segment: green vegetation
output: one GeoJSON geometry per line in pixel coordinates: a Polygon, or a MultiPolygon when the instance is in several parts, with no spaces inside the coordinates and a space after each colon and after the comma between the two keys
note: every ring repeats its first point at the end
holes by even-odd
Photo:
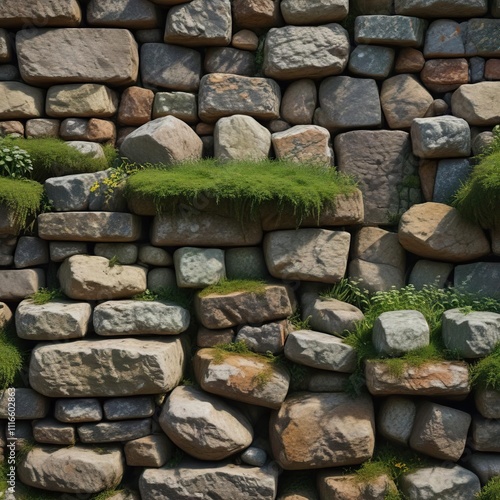
{"type": "Polygon", "coordinates": [[[490,389],[500,391],[500,344],[498,344],[490,355],[480,360],[475,364],[471,366],[470,372],[472,385],[485,389],[490,389]]]}
{"type": "Polygon", "coordinates": [[[304,319],[302,319],[301,311],[298,308],[289,318],[288,316],[288,320],[294,329],[295,330],[307,330],[311,329],[310,322],[310,320],[311,316],[309,316],[304,319]]]}
{"type": "Polygon", "coordinates": [[[31,158],[27,151],[21,149],[17,146],[9,147],[0,147],[0,176],[15,178],[27,178],[31,176],[31,172],[33,169],[31,158]]]}
{"type": "Polygon", "coordinates": [[[334,285],[327,291],[321,294],[319,298],[330,299],[332,298],[343,302],[347,302],[357,307],[362,310],[367,310],[370,304],[368,291],[360,288],[360,284],[347,278],[342,278],[339,282],[334,285]]]}
{"type": "Polygon", "coordinates": [[[219,165],[214,159],[195,162],[189,162],[174,166],[161,168],[152,168],[134,173],[127,179],[126,196],[141,200],[153,201],[157,208],[158,213],[175,213],[180,205],[191,203],[202,195],[216,203],[227,202],[230,212],[241,219],[258,217],[258,208],[264,203],[271,202],[281,211],[290,211],[300,218],[309,215],[318,216],[322,210],[331,204],[336,196],[353,192],[356,183],[349,177],[341,174],[332,168],[270,160],[261,162],[243,161],[219,165]]]}
{"type": "Polygon", "coordinates": [[[488,482],[476,496],[476,500],[498,500],[500,497],[500,476],[495,476],[488,482]]]}
{"type": "Polygon", "coordinates": [[[44,190],[42,185],[34,181],[23,179],[15,179],[7,177],[0,177],[0,205],[5,206],[13,212],[15,222],[22,227],[25,227],[30,217],[34,217],[40,209],[44,190]]]}
{"type": "Polygon", "coordinates": [[[148,289],[144,292],[133,297],[134,300],[149,301],[157,301],[172,302],[186,309],[190,310],[193,304],[194,292],[188,289],[183,289],[176,287],[163,287],[153,292],[148,289]]]}
{"type": "Polygon", "coordinates": [[[0,391],[4,390],[8,387],[13,385],[16,377],[22,368],[24,363],[24,353],[21,346],[22,344],[16,334],[9,329],[0,330],[0,391]]]}
{"type": "Polygon", "coordinates": [[[223,295],[238,292],[243,292],[254,293],[258,295],[262,295],[265,294],[266,288],[266,282],[259,280],[222,280],[216,284],[208,286],[199,292],[199,297],[205,297],[212,294],[223,295]]]}
{"type": "Polygon", "coordinates": [[[125,492],[125,490],[124,489],[117,486],[113,488],[105,490],[97,494],[93,495],[92,496],[90,500],[106,500],[111,497],[121,492],[125,492]]]}
{"type": "Polygon", "coordinates": [[[64,295],[60,289],[55,289],[41,288],[29,297],[33,302],[34,304],[38,305],[42,305],[47,303],[53,300],[62,299],[64,298],[64,295]]]}

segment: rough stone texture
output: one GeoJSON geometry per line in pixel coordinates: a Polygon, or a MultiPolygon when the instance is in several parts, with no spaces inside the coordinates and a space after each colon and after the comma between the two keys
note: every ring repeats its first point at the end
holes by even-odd
{"type": "Polygon", "coordinates": [[[479,18],[477,19],[471,19],[468,21],[466,38],[466,56],[497,57],[500,55],[500,48],[498,42],[500,31],[499,23],[494,19],[485,19],[479,18]]]}
{"type": "Polygon", "coordinates": [[[143,29],[156,28],[159,22],[158,13],[154,4],[147,0],[91,0],[87,7],[87,21],[90,26],[98,26],[118,28],[143,29]]]}
{"type": "Polygon", "coordinates": [[[153,107],[153,118],[155,119],[159,117],[171,115],[187,123],[195,123],[198,121],[197,106],[197,99],[194,94],[182,92],[158,92],[155,96],[153,107]]]}
{"type": "Polygon", "coordinates": [[[438,459],[457,461],[461,456],[464,450],[466,442],[467,434],[471,421],[471,417],[468,413],[452,408],[429,402],[425,402],[418,408],[410,439],[410,447],[420,452],[438,459]]]}
{"type": "Polygon", "coordinates": [[[172,115],[158,118],[143,125],[128,135],[123,141],[120,148],[121,154],[138,163],[162,163],[168,165],[189,160],[201,159],[203,144],[201,140],[187,124],[172,115]]]}
{"type": "Polygon", "coordinates": [[[214,213],[200,212],[193,208],[192,211],[187,210],[175,215],[163,215],[155,217],[152,228],[151,241],[153,245],[166,246],[198,245],[203,246],[243,246],[259,244],[262,238],[262,230],[259,222],[248,222],[243,230],[240,220],[229,216],[219,215],[214,213]]]}
{"type": "Polygon", "coordinates": [[[357,16],[355,23],[355,40],[357,44],[395,45],[401,47],[418,47],[422,46],[424,39],[424,34],[427,24],[425,20],[414,17],[398,16],[368,15],[370,16],[357,16]]]}
{"type": "Polygon", "coordinates": [[[278,412],[272,414],[270,422],[270,439],[274,455],[279,464],[286,470],[299,470],[359,464],[372,456],[374,444],[374,418],[371,398],[367,396],[352,398],[344,393],[296,393],[287,398],[278,412]]]}
{"type": "Polygon", "coordinates": [[[251,446],[245,450],[241,455],[241,459],[244,463],[258,467],[263,467],[267,461],[267,453],[263,449],[251,446]]]}
{"type": "Polygon", "coordinates": [[[33,388],[42,394],[52,397],[107,397],[165,393],[177,386],[182,377],[184,358],[181,338],[167,338],[159,340],[155,339],[123,339],[81,340],[69,343],[53,344],[40,344],[33,350],[30,365],[30,382],[33,388]],[[64,379],[60,373],[65,373],[64,379]]]}
{"type": "Polygon", "coordinates": [[[388,124],[391,129],[397,129],[410,128],[414,118],[423,118],[426,114],[433,101],[433,97],[419,82],[415,76],[406,74],[395,76],[384,81],[382,85],[381,96],[381,105],[388,124]]]}
{"type": "Polygon", "coordinates": [[[212,349],[202,349],[197,352],[193,360],[193,366],[196,378],[202,389],[209,392],[225,398],[268,408],[279,409],[285,398],[290,384],[290,376],[287,370],[281,367],[272,365],[266,360],[256,357],[244,356],[236,354],[228,354],[219,362],[216,351],[212,349]]]}
{"type": "Polygon", "coordinates": [[[440,17],[446,17],[450,15],[450,8],[453,13],[453,17],[470,17],[481,16],[487,13],[488,8],[487,4],[487,0],[401,0],[395,0],[395,8],[396,14],[414,16],[427,18],[440,17]]]}
{"type": "Polygon", "coordinates": [[[500,267],[499,263],[493,262],[476,262],[478,263],[458,266],[455,267],[454,285],[469,293],[477,294],[498,299],[500,298],[500,267]]]}
{"type": "Polygon", "coordinates": [[[350,280],[361,282],[363,287],[371,292],[387,291],[394,287],[399,289],[405,285],[405,277],[403,271],[391,265],[365,261],[361,259],[355,259],[350,261],[348,268],[348,276],[350,280]]]}
{"type": "Polygon", "coordinates": [[[112,446],[103,448],[100,452],[84,446],[78,446],[55,449],[51,446],[36,446],[27,453],[26,457],[16,469],[22,482],[27,485],[46,490],[69,493],[96,493],[113,487],[122,480],[124,472],[124,462],[121,448],[112,446]]]}
{"type": "Polygon", "coordinates": [[[479,493],[481,486],[478,478],[475,474],[460,466],[454,464],[449,466],[426,467],[419,469],[415,472],[403,475],[401,479],[401,489],[404,494],[410,498],[430,500],[453,499],[472,499],[479,493]]]}
{"type": "Polygon", "coordinates": [[[453,264],[449,263],[436,262],[422,259],[417,261],[411,272],[408,283],[414,286],[417,290],[421,290],[425,285],[432,286],[443,289],[453,269],[453,264]]]}
{"type": "Polygon", "coordinates": [[[250,350],[263,354],[270,352],[273,354],[278,354],[282,352],[284,348],[286,338],[290,329],[290,325],[287,320],[278,322],[268,323],[261,326],[254,326],[246,325],[240,328],[235,338],[235,342],[243,341],[250,350]]]}
{"type": "Polygon", "coordinates": [[[128,466],[137,466],[149,468],[152,467],[156,468],[161,467],[172,457],[173,451],[173,445],[169,439],[163,434],[154,434],[126,442],[124,449],[126,460],[128,466]]]}
{"type": "Polygon", "coordinates": [[[417,410],[414,400],[397,396],[391,396],[384,400],[380,408],[377,418],[377,431],[385,438],[402,445],[408,445],[408,443],[414,423],[417,410]]]}
{"type": "Polygon", "coordinates": [[[496,390],[490,389],[481,388],[477,388],[474,394],[474,398],[475,404],[477,409],[484,418],[493,419],[500,419],[500,392],[496,390]]]}
{"type": "Polygon", "coordinates": [[[128,213],[88,212],[66,212],[62,213],[46,213],[38,216],[39,235],[42,239],[64,241],[85,241],[108,242],[123,242],[134,241],[139,238],[141,229],[141,221],[139,217],[128,213]]]}
{"type": "Polygon", "coordinates": [[[4,64],[10,62],[12,58],[12,48],[8,33],[5,29],[0,29],[0,63],[4,64]]]}
{"type": "Polygon", "coordinates": [[[255,55],[247,50],[240,50],[236,48],[228,47],[216,47],[207,49],[204,62],[204,68],[207,73],[226,73],[252,77],[256,72],[255,55]]]}
{"type": "Polygon", "coordinates": [[[500,452],[500,419],[486,419],[481,416],[475,415],[472,421],[472,433],[471,446],[474,450],[482,452],[500,452]]]}
{"type": "Polygon", "coordinates": [[[500,61],[497,59],[491,59],[487,61],[486,61],[484,75],[486,80],[500,80],[500,61]]]}
{"type": "Polygon", "coordinates": [[[253,117],[242,115],[234,115],[229,117],[225,117],[218,120],[215,126],[214,137],[214,157],[220,161],[226,162],[236,160],[247,160],[251,159],[257,161],[267,159],[269,155],[271,147],[271,134],[268,129],[261,125],[253,117]]]}
{"type": "Polygon", "coordinates": [[[200,83],[200,76],[202,68],[201,56],[199,52],[190,48],[161,43],[146,43],[141,48],[140,69],[143,83],[146,87],[163,88],[188,92],[197,91],[200,83]]]}
{"type": "Polygon", "coordinates": [[[174,444],[193,457],[204,460],[222,460],[246,448],[251,444],[253,437],[253,430],[249,422],[241,412],[230,406],[221,398],[208,394],[197,388],[184,386],[179,386],[173,390],[166,401],[159,419],[160,426],[174,444]]]}
{"type": "Polygon", "coordinates": [[[24,124],[19,121],[13,120],[15,121],[4,121],[0,122],[0,137],[9,136],[20,137],[24,137],[24,124]]]}
{"type": "Polygon", "coordinates": [[[258,28],[269,28],[276,26],[282,22],[280,13],[279,0],[233,0],[232,5],[232,9],[235,23],[238,27],[251,29],[258,28]]]}
{"type": "Polygon", "coordinates": [[[258,36],[252,31],[247,29],[242,29],[234,34],[231,41],[231,45],[236,48],[242,50],[253,51],[257,50],[259,42],[258,36]]]}
{"type": "Polygon", "coordinates": [[[147,436],[151,433],[151,419],[142,419],[138,420],[126,420],[118,422],[110,422],[88,423],[78,426],[78,434],[79,438],[82,443],[106,443],[127,441],[147,436]]]}
{"type": "Polygon", "coordinates": [[[399,311],[391,311],[383,313],[376,319],[373,328],[373,332],[372,341],[378,353],[391,356],[399,356],[407,352],[429,345],[430,330],[426,320],[421,312],[414,310],[403,310],[399,311]]]}
{"type": "Polygon", "coordinates": [[[332,231],[321,229],[301,229],[286,231],[276,231],[267,234],[264,239],[264,253],[269,272],[273,277],[292,280],[317,281],[327,283],[334,283],[340,280],[345,274],[350,241],[350,234],[342,231],[332,231]]]}
{"type": "Polygon", "coordinates": [[[419,73],[423,68],[425,63],[425,59],[421,51],[413,48],[406,47],[401,49],[396,60],[394,71],[399,74],[406,73],[419,73]]]}
{"type": "Polygon", "coordinates": [[[439,57],[458,57],[465,56],[465,48],[464,31],[458,22],[446,19],[441,19],[431,23],[426,33],[424,49],[424,54],[426,58],[439,57]]]}
{"type": "Polygon", "coordinates": [[[300,25],[321,24],[339,21],[343,20],[347,15],[349,11],[349,0],[311,0],[307,1],[301,0],[283,0],[280,5],[282,15],[287,24],[300,25]]]}
{"type": "Polygon", "coordinates": [[[93,323],[96,334],[104,336],[139,335],[149,334],[156,335],[173,335],[181,333],[188,328],[190,319],[189,311],[171,302],[124,300],[122,301],[108,301],[100,304],[94,309],[93,318],[93,323]]]}
{"type": "Polygon", "coordinates": [[[183,247],[174,251],[174,262],[177,284],[181,288],[201,288],[218,283],[226,277],[225,272],[224,251],[219,249],[210,249],[190,247],[183,247]]]}
{"type": "Polygon", "coordinates": [[[24,269],[20,270],[0,270],[0,301],[19,301],[26,298],[45,286],[45,273],[43,269],[24,269]]]}
{"type": "Polygon", "coordinates": [[[357,363],[357,359],[355,350],[340,339],[329,334],[317,332],[309,330],[300,330],[289,333],[285,346],[285,357],[290,360],[296,363],[314,368],[345,373],[351,373],[355,371],[357,363]]]}
{"type": "Polygon", "coordinates": [[[449,262],[461,262],[477,259],[490,253],[490,245],[482,229],[462,218],[456,209],[443,204],[429,202],[411,207],[401,218],[398,233],[400,243],[406,250],[424,258],[449,262]]]}
{"type": "Polygon", "coordinates": [[[156,266],[169,266],[173,264],[172,255],[164,249],[149,245],[144,245],[139,248],[138,258],[139,262],[147,265],[156,266]]]}
{"type": "Polygon", "coordinates": [[[231,6],[230,0],[191,0],[191,1],[171,8],[168,12],[164,41],[170,43],[186,46],[202,47],[205,46],[224,46],[229,44],[231,40],[232,29],[231,6]]]}
{"type": "Polygon", "coordinates": [[[56,262],[62,262],[67,258],[73,255],[77,255],[88,254],[88,247],[87,243],[81,242],[49,242],[49,246],[50,260],[56,262]]]}
{"type": "MultiPolygon", "coordinates": [[[[15,388],[15,418],[19,420],[29,420],[45,418],[49,412],[50,408],[50,400],[30,388],[15,388]]],[[[9,418],[9,397],[12,397],[10,393],[2,390],[0,394],[0,418],[5,419],[9,418]]]]}
{"type": "Polygon", "coordinates": [[[19,31],[16,36],[16,45],[21,75],[24,81],[37,85],[44,85],[83,82],[103,83],[114,86],[134,84],[137,78],[139,60],[137,46],[132,34],[128,30],[122,29],[84,28],[71,29],[43,30],[32,29],[19,31]],[[105,64],[97,64],[96,60],[105,61],[105,64]]]}
{"type": "Polygon", "coordinates": [[[232,343],[235,338],[235,333],[233,329],[229,329],[214,330],[206,328],[202,326],[198,329],[196,340],[197,347],[204,348],[215,347],[216,345],[221,344],[232,343]]]}
{"type": "Polygon", "coordinates": [[[56,119],[47,119],[43,118],[37,119],[33,119],[27,120],[25,129],[26,137],[38,138],[45,137],[58,137],[60,125],[60,121],[56,119]]]}
{"type": "Polygon", "coordinates": [[[179,500],[191,500],[200,492],[205,492],[209,491],[214,498],[251,498],[257,500],[268,500],[276,497],[279,471],[277,467],[272,464],[262,468],[236,465],[232,463],[209,463],[190,460],[185,460],[176,468],[148,469],[141,475],[139,483],[141,494],[143,500],[154,500],[160,498],[175,498],[179,500]]]}
{"type": "Polygon", "coordinates": [[[76,432],[74,426],[61,423],[53,419],[50,418],[42,420],[33,421],[33,438],[39,443],[59,445],[68,445],[73,446],[76,442],[76,432]]]}
{"type": "Polygon", "coordinates": [[[64,27],[75,27],[79,26],[82,18],[82,13],[77,0],[47,0],[43,2],[30,2],[26,0],[16,1],[10,1],[6,0],[0,7],[0,27],[4,28],[15,29],[15,30],[29,26],[64,27]]]}
{"type": "Polygon", "coordinates": [[[211,294],[203,297],[195,296],[195,307],[198,319],[206,328],[219,329],[231,327],[242,324],[258,323],[283,319],[291,315],[293,311],[290,296],[291,291],[284,286],[276,285],[268,285],[264,294],[259,294],[252,292],[236,292],[226,295],[211,294]]]}
{"type": "Polygon", "coordinates": [[[226,275],[228,279],[266,279],[268,275],[263,253],[261,247],[245,247],[241,248],[232,248],[225,251],[225,259],[226,275]]]}
{"type": "Polygon", "coordinates": [[[134,264],[137,260],[138,250],[137,245],[130,243],[97,243],[94,247],[94,255],[104,257],[110,260],[114,259],[119,264],[134,264]]]}
{"type": "Polygon", "coordinates": [[[463,362],[437,362],[427,363],[418,367],[406,366],[401,375],[395,376],[384,362],[366,362],[365,372],[366,382],[368,389],[372,395],[380,396],[397,394],[402,395],[425,396],[459,396],[466,395],[470,392],[468,368],[467,364],[463,362]]]}
{"type": "Polygon", "coordinates": [[[494,477],[500,475],[500,455],[493,453],[474,453],[467,457],[468,459],[466,465],[469,469],[477,475],[483,485],[485,484],[494,477]]]}
{"type": "Polygon", "coordinates": [[[375,79],[363,79],[344,76],[336,76],[324,79],[321,83],[319,91],[319,108],[315,111],[314,122],[319,125],[333,131],[341,129],[368,128],[381,126],[382,116],[377,85],[375,79]]]}
{"type": "Polygon", "coordinates": [[[454,115],[465,119],[470,125],[483,126],[492,126],[500,122],[500,82],[481,82],[476,84],[463,85],[457,90],[453,94],[451,101],[452,111],[454,115]]]}
{"type": "Polygon", "coordinates": [[[348,68],[351,73],[361,76],[378,79],[382,79],[387,78],[394,64],[395,53],[395,49],[388,47],[364,45],[358,45],[352,52],[350,56],[348,68]]]}
{"type": "Polygon", "coordinates": [[[470,67],[470,83],[472,84],[484,81],[485,59],[481,57],[472,57],[469,59],[470,67]]]}
{"type": "Polygon", "coordinates": [[[281,117],[287,122],[292,125],[306,125],[312,123],[313,117],[317,104],[317,92],[316,85],[312,79],[301,79],[292,82],[286,89],[281,102],[281,117]]]}
{"type": "Polygon", "coordinates": [[[452,309],[444,312],[443,317],[443,327],[442,336],[446,347],[454,352],[457,352],[461,358],[481,358],[489,355],[500,340],[500,314],[483,311],[476,311],[466,314],[457,309],[452,309]]]}
{"type": "Polygon", "coordinates": [[[449,203],[453,199],[453,195],[458,191],[462,184],[465,184],[472,170],[472,168],[469,159],[447,159],[439,161],[435,181],[432,201],[440,203],[449,203]]]}
{"type": "MultiPolygon", "coordinates": [[[[328,471],[328,472],[319,472],[317,481],[320,498],[329,498],[341,500],[368,499],[384,499],[390,494],[397,494],[397,487],[393,480],[386,474],[379,475],[368,480],[362,480],[354,474],[346,474],[342,472],[328,471]]],[[[300,498],[295,500],[301,500],[300,498]]]]}
{"type": "MultiPolygon", "coordinates": [[[[96,143],[83,141],[66,141],[67,146],[71,147],[75,149],[81,153],[89,156],[93,158],[105,158],[104,150],[101,145],[96,143]]],[[[89,207],[90,209],[90,202],[89,207]]]]}
{"type": "Polygon", "coordinates": [[[119,124],[123,126],[140,126],[148,122],[151,118],[152,107],[154,98],[154,93],[150,90],[135,86],[125,89],[121,96],[117,119],[119,124]]]}
{"type": "Polygon", "coordinates": [[[363,193],[364,211],[365,215],[364,222],[368,224],[389,224],[391,215],[402,213],[406,210],[408,203],[402,193],[405,180],[416,174],[417,170],[417,162],[411,151],[410,135],[406,132],[400,131],[383,131],[353,131],[338,135],[334,143],[338,167],[341,172],[353,175],[359,180],[359,187],[363,193]]]}
{"type": "Polygon", "coordinates": [[[349,40],[347,32],[339,24],[330,24],[325,26],[315,27],[308,27],[286,26],[282,28],[272,28],[266,37],[263,69],[266,76],[282,80],[288,80],[300,78],[318,78],[342,73],[347,64],[349,55],[349,40]]]}
{"type": "Polygon", "coordinates": [[[201,80],[199,94],[199,116],[202,121],[212,123],[223,117],[238,114],[248,115],[261,120],[270,120],[279,118],[279,112],[281,93],[279,86],[274,80],[265,78],[253,78],[236,75],[213,73],[204,76],[201,80]]]}
{"type": "Polygon", "coordinates": [[[34,267],[49,263],[49,250],[47,242],[40,239],[40,238],[32,236],[21,236],[18,241],[14,255],[14,264],[16,268],[34,267]]]}
{"type": "Polygon", "coordinates": [[[153,269],[148,272],[148,289],[154,292],[161,291],[161,288],[173,288],[177,287],[175,273],[173,269],[160,269],[156,268],[158,269],[153,269]]]}
{"type": "Polygon", "coordinates": [[[58,399],[55,403],[54,415],[57,420],[67,423],[93,422],[102,420],[103,416],[102,408],[99,400],[91,398],[80,398],[76,399],[58,399]]]}
{"type": "Polygon", "coordinates": [[[467,59],[461,58],[459,59],[434,59],[426,62],[420,76],[424,84],[430,91],[440,93],[448,92],[457,89],[460,85],[469,83],[469,67],[467,59]]]}
{"type": "Polygon", "coordinates": [[[32,300],[28,299],[20,303],[16,311],[16,332],[19,337],[30,340],[52,340],[61,339],[80,338],[85,336],[87,332],[92,312],[92,307],[87,303],[81,303],[64,300],[54,300],[42,305],[35,305],[32,300]]]}
{"type": "Polygon", "coordinates": [[[106,400],[103,405],[104,413],[107,420],[115,421],[120,420],[145,418],[153,416],[155,409],[154,399],[150,397],[131,397],[129,398],[118,398],[106,400]]]}
{"type": "Polygon", "coordinates": [[[8,325],[12,319],[13,315],[11,310],[8,306],[8,305],[2,302],[0,302],[0,329],[2,329],[8,325]]]}
{"type": "Polygon", "coordinates": [[[0,82],[0,119],[5,120],[13,119],[36,118],[42,116],[44,112],[44,100],[45,94],[43,90],[25,84],[20,82],[6,81],[8,82],[0,82]]]}
{"type": "Polygon", "coordinates": [[[103,120],[96,118],[87,119],[81,118],[67,118],[61,123],[60,132],[60,137],[65,140],[82,141],[91,141],[101,143],[109,143],[114,144],[116,139],[116,128],[114,122],[107,120],[103,120]]]}

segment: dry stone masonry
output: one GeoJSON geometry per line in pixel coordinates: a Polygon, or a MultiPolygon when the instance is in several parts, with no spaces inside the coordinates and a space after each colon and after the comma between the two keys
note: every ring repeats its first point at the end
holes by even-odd
{"type": "MultiPolygon", "coordinates": [[[[363,367],[363,392],[354,395],[346,391],[353,374],[359,375],[357,353],[342,337],[365,317],[360,307],[321,294],[347,276],[373,293],[414,285],[452,286],[500,300],[500,231],[488,231],[465,219],[447,203],[471,171],[474,159],[493,139],[492,128],[500,124],[500,1],[492,0],[5,0],[0,2],[0,136],[58,137],[85,154],[104,156],[102,144],[111,144],[132,162],[170,164],[212,157],[219,161],[280,159],[333,167],[355,178],[359,188],[349,195],[339,195],[321,215],[301,218],[266,201],[252,220],[243,221],[225,205],[213,202],[176,213],[158,213],[154,201],[127,197],[118,188],[108,200],[94,187],[112,175],[107,171],[48,178],[43,185],[52,209],[39,215],[29,231],[23,231],[9,206],[0,205],[0,331],[9,330],[26,346],[27,364],[15,386],[17,451],[16,494],[6,493],[7,500],[54,492],[57,498],[79,500],[123,484],[128,490],[109,495],[114,500],[207,499],[317,500],[384,499],[400,490],[409,499],[472,499],[491,478],[500,476],[500,392],[471,385],[469,366],[489,355],[500,341],[500,314],[452,308],[443,314],[442,342],[457,359],[402,366],[399,372],[382,360],[367,361],[363,367]],[[365,481],[354,473],[385,441],[419,453],[430,461],[415,470],[403,471],[397,485],[386,473],[365,481]],[[220,282],[247,279],[264,280],[260,289],[240,289],[226,293],[205,289],[220,282]],[[46,303],[37,303],[31,295],[46,287],[64,292],[46,303]],[[176,291],[172,300],[153,296],[166,288],[176,291]],[[292,479],[305,471],[310,482],[302,485],[292,479]],[[300,327],[292,326],[294,314],[304,320],[300,327]],[[251,353],[238,350],[244,342],[251,353]]],[[[376,319],[371,338],[379,357],[392,357],[430,346],[430,328],[420,311],[386,311],[376,319]]],[[[0,464],[8,460],[8,392],[0,391],[0,464]]]]}

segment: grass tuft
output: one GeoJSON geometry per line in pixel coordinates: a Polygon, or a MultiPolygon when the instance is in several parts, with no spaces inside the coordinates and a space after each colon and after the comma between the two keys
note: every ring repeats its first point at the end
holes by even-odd
{"type": "Polygon", "coordinates": [[[471,385],[485,389],[490,389],[500,391],[500,343],[498,343],[490,355],[480,360],[470,368],[471,385]]]}
{"type": "Polygon", "coordinates": [[[259,280],[222,280],[218,283],[207,287],[199,292],[199,297],[205,297],[212,294],[223,295],[238,292],[243,292],[254,293],[258,295],[264,295],[265,293],[267,284],[263,281],[259,280]]]}
{"type": "Polygon", "coordinates": [[[24,353],[21,347],[21,340],[9,329],[5,330],[0,330],[0,391],[5,390],[8,386],[13,386],[17,376],[23,367],[24,363],[24,353]]]}
{"type": "Polygon", "coordinates": [[[491,478],[488,482],[476,496],[475,498],[478,500],[496,500],[500,499],[500,476],[496,476],[491,478]]]}
{"type": "Polygon", "coordinates": [[[42,305],[47,303],[51,301],[65,298],[64,293],[59,289],[55,289],[41,288],[29,297],[35,305],[42,305]]]}
{"type": "Polygon", "coordinates": [[[16,179],[5,177],[0,177],[0,204],[5,206],[14,213],[14,219],[17,224],[24,228],[29,218],[34,217],[41,207],[42,199],[44,191],[43,186],[37,182],[23,179],[16,179]]]}
{"type": "Polygon", "coordinates": [[[147,301],[157,301],[172,302],[188,310],[191,310],[194,297],[194,291],[187,289],[182,289],[175,287],[162,287],[155,291],[152,291],[148,289],[144,292],[133,297],[134,300],[147,301]]]}

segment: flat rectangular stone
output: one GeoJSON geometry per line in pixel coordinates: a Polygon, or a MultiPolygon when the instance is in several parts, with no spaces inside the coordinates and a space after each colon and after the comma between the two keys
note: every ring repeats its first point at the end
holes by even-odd
{"type": "Polygon", "coordinates": [[[482,16],[487,13],[488,8],[488,4],[487,0],[395,0],[394,5],[396,14],[429,18],[469,17],[482,16]]]}
{"type": "Polygon", "coordinates": [[[44,396],[29,388],[10,388],[4,391],[0,391],[0,419],[7,419],[10,413],[11,408],[15,408],[15,418],[21,420],[30,420],[43,418],[48,414],[50,407],[50,401],[44,396]]]}
{"type": "Polygon", "coordinates": [[[74,426],[69,424],[65,424],[50,418],[39,420],[33,422],[33,435],[35,440],[40,443],[60,445],[74,445],[76,442],[76,431],[74,426]]]}
{"type": "Polygon", "coordinates": [[[137,45],[130,31],[123,29],[85,28],[86,29],[74,28],[73,29],[39,30],[34,29],[18,31],[16,38],[16,45],[20,71],[24,81],[37,85],[44,85],[68,83],[104,83],[115,86],[133,84],[137,81],[139,59],[137,45]]]}
{"type": "Polygon", "coordinates": [[[366,383],[370,393],[375,396],[395,395],[432,396],[466,396],[470,391],[468,367],[466,362],[429,362],[419,366],[406,366],[400,376],[394,375],[386,363],[374,361],[367,361],[365,368],[366,383]]]}
{"type": "Polygon", "coordinates": [[[39,288],[43,288],[45,285],[45,274],[43,269],[23,269],[19,270],[0,270],[0,300],[13,301],[17,301],[22,300],[35,293],[39,288]]]}
{"type": "Polygon", "coordinates": [[[496,19],[471,19],[468,23],[465,46],[466,48],[466,56],[469,57],[473,56],[488,57],[500,57],[500,22],[496,19]]]}
{"type": "Polygon", "coordinates": [[[128,242],[138,240],[141,235],[141,217],[127,213],[111,212],[65,212],[63,213],[47,213],[39,215],[38,220],[39,235],[42,239],[62,241],[117,242],[128,242]]]}
{"type": "Polygon", "coordinates": [[[121,420],[143,418],[150,417],[154,414],[155,406],[153,398],[149,397],[132,397],[130,398],[116,398],[105,401],[103,406],[106,419],[111,420],[121,420]]]}
{"type": "Polygon", "coordinates": [[[117,422],[105,422],[84,424],[79,426],[77,430],[81,442],[86,443],[102,443],[128,441],[146,436],[151,433],[151,419],[147,419],[123,421],[117,422]]]}

